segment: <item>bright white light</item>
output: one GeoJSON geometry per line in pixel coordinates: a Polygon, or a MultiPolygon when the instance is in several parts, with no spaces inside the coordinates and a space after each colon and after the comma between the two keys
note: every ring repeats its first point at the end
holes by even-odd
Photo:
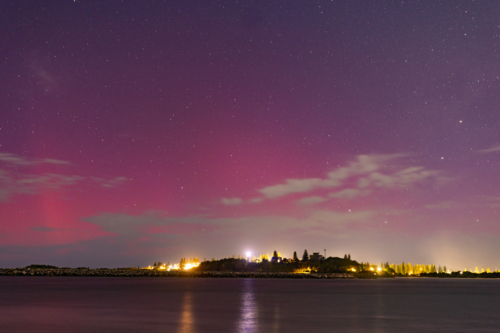
{"type": "Polygon", "coordinates": [[[247,259],[248,258],[252,257],[251,256],[251,252],[247,251],[249,252],[246,252],[247,259]]]}

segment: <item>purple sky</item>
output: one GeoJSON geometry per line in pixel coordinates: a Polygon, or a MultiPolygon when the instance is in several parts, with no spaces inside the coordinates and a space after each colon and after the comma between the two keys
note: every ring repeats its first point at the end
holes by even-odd
{"type": "Polygon", "coordinates": [[[147,265],[155,261],[176,262],[182,257],[219,258],[251,252],[259,254],[278,250],[285,256],[326,250],[329,257],[349,253],[356,261],[441,264],[457,270],[474,266],[500,268],[500,108],[500,3],[496,1],[175,1],[1,1],[0,10],[0,267],[40,263],[67,266],[113,267],[147,265]]]}

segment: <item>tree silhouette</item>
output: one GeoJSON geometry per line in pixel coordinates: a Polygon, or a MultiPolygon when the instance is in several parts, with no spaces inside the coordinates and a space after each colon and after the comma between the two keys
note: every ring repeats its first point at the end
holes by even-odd
{"type": "Polygon", "coordinates": [[[305,249],[302,257],[302,261],[308,261],[309,257],[307,250],[308,249],[305,249]]]}
{"type": "Polygon", "coordinates": [[[297,255],[296,251],[294,251],[293,256],[293,260],[294,262],[298,262],[299,261],[297,255]]]}

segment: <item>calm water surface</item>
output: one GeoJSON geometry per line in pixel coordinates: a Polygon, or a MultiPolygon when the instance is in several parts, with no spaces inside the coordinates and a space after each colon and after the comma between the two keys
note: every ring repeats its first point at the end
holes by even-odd
{"type": "Polygon", "coordinates": [[[398,279],[369,281],[363,280],[291,280],[135,278],[9,277],[0,277],[0,332],[49,332],[53,333],[86,332],[339,332],[500,332],[500,280],[398,279]]]}

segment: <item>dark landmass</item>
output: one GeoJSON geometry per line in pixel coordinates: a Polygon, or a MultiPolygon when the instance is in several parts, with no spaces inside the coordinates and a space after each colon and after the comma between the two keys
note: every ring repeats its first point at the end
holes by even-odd
{"type": "Polygon", "coordinates": [[[4,268],[0,270],[0,276],[24,276],[28,277],[35,276],[63,276],[86,277],[161,277],[167,278],[170,277],[195,278],[283,278],[306,279],[353,279],[354,275],[343,273],[323,273],[300,274],[285,272],[244,272],[222,271],[171,271],[144,269],[130,268],[109,269],[105,268],[94,269],[84,268],[51,268],[47,269],[43,268],[4,268]]]}
{"type": "Polygon", "coordinates": [[[326,259],[314,261],[289,261],[265,260],[259,263],[253,262],[249,262],[244,259],[229,258],[218,260],[201,262],[199,267],[193,269],[197,271],[223,271],[246,272],[278,272],[301,273],[347,273],[351,274],[353,268],[358,272],[363,271],[363,265],[353,260],[336,257],[330,257],[326,259]]]}
{"type": "Polygon", "coordinates": [[[38,269],[55,269],[59,268],[57,266],[47,265],[42,265],[34,264],[29,266],[28,266],[25,268],[38,269]]]}
{"type": "Polygon", "coordinates": [[[456,271],[458,272],[452,272],[451,274],[443,273],[422,273],[421,272],[420,277],[427,277],[448,278],[500,278],[500,272],[496,272],[488,273],[485,272],[481,273],[463,272],[460,272],[456,271]]]}
{"type": "Polygon", "coordinates": [[[445,273],[423,273],[419,275],[397,274],[390,268],[375,272],[370,265],[357,262],[346,258],[331,257],[326,259],[314,261],[275,261],[249,262],[244,259],[230,258],[203,262],[197,267],[187,270],[174,270],[168,271],[160,269],[118,268],[113,269],[105,268],[92,268],[84,267],[72,268],[66,267],[60,268],[50,265],[33,265],[23,268],[0,268],[0,276],[64,276],[87,277],[184,277],[201,278],[205,277],[218,278],[287,278],[310,279],[372,279],[402,277],[461,278],[500,278],[500,272],[486,273],[459,272],[445,273]]]}

